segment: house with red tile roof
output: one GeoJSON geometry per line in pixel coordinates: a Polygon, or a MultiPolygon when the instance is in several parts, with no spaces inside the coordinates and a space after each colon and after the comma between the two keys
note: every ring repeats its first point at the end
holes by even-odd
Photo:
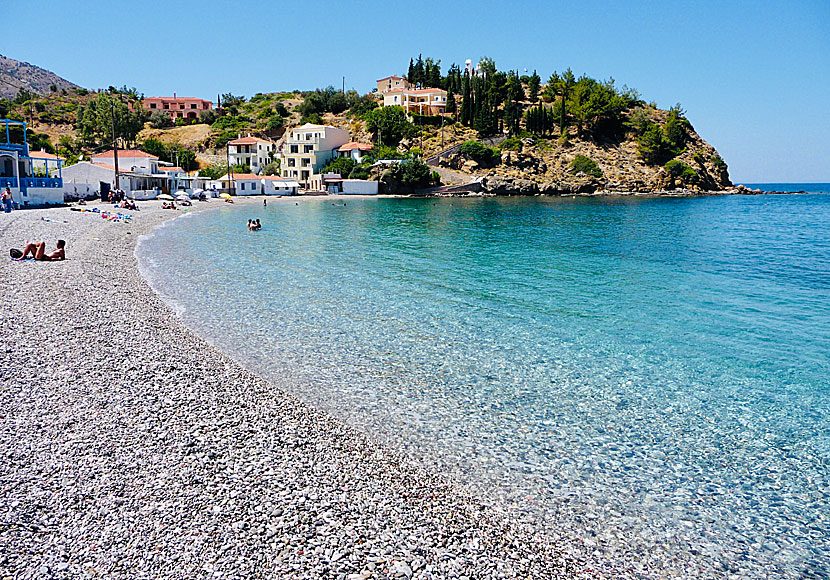
{"type": "Polygon", "coordinates": [[[374,146],[370,144],[355,142],[349,142],[342,146],[338,150],[338,155],[341,157],[350,157],[359,163],[362,161],[363,154],[373,150],[374,146]]]}
{"type": "Polygon", "coordinates": [[[213,109],[213,105],[212,101],[197,98],[185,97],[177,97],[175,92],[173,97],[147,97],[142,102],[142,107],[147,111],[151,113],[158,111],[166,112],[174,122],[179,118],[191,121],[197,120],[200,112],[213,109]]]}

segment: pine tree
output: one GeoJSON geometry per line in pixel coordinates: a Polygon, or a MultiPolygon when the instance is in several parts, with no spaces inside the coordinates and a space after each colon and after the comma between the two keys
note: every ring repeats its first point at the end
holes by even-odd
{"type": "Polygon", "coordinates": [[[441,84],[441,79],[440,60],[435,62],[431,68],[428,76],[427,83],[431,88],[440,88],[442,83],[441,84]]]}
{"type": "Polygon", "coordinates": [[[535,103],[538,99],[539,92],[541,79],[535,69],[533,73],[530,78],[528,83],[529,99],[531,102],[535,103]]]}

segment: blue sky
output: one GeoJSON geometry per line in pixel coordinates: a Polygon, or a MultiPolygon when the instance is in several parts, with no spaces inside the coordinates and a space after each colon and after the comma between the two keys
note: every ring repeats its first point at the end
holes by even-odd
{"type": "Polygon", "coordinates": [[[6,23],[0,41],[0,54],[41,66],[87,88],[128,84],[148,96],[177,94],[214,99],[220,91],[249,96],[259,92],[339,86],[344,75],[347,87],[368,93],[377,78],[406,71],[410,57],[419,53],[441,59],[444,72],[451,63],[490,55],[500,69],[538,70],[544,81],[552,71],[571,67],[576,72],[637,88],[645,99],[666,108],[680,101],[697,131],[723,154],[735,182],[830,181],[830,0],[757,1],[623,2],[525,0],[522,4],[500,1],[283,2],[221,1],[151,3],[87,0],[70,2],[5,0],[0,10],[6,23]]]}

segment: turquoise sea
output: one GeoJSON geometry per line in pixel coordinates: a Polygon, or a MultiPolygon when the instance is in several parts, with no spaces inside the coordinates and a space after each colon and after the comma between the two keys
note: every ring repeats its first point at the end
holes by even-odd
{"type": "Polygon", "coordinates": [[[645,199],[500,198],[496,199],[269,199],[268,208],[224,207],[170,221],[141,241],[136,252],[144,275],[198,333],[251,368],[345,421],[458,478],[558,540],[590,570],[647,577],[830,578],[830,194],[645,199]],[[261,218],[263,231],[247,232],[248,218],[261,218]]]}

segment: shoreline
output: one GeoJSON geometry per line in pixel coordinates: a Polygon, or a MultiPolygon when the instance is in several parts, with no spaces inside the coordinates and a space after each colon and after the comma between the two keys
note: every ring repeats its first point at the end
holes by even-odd
{"type": "MultiPolygon", "coordinates": [[[[183,213],[160,209],[160,202],[141,202],[130,223],[114,223],[64,207],[18,211],[0,216],[0,246],[20,247],[24,239],[67,240],[67,261],[55,263],[3,261],[0,287],[7,298],[2,317],[5,347],[0,372],[0,446],[7,461],[0,471],[0,521],[0,572],[15,577],[50,575],[57,577],[257,577],[430,578],[450,576],[552,578],[576,576],[580,565],[522,522],[439,473],[431,473],[398,453],[302,402],[242,367],[187,328],[140,274],[134,251],[140,237],[183,213]]],[[[235,198],[236,206],[261,206],[262,197],[235,198]]],[[[195,203],[191,212],[215,209],[224,202],[195,203]]],[[[86,205],[111,210],[107,203],[86,205]]]]}

